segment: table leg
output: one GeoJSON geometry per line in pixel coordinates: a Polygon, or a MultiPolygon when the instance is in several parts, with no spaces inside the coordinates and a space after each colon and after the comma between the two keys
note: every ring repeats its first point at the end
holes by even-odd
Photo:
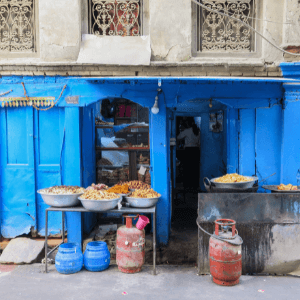
{"type": "Polygon", "coordinates": [[[153,214],[153,275],[156,275],[156,210],[153,214]]]}
{"type": "Polygon", "coordinates": [[[62,241],[64,244],[65,238],[65,231],[64,226],[65,218],[65,214],[63,210],[62,213],[62,241]]]}
{"type": "Polygon", "coordinates": [[[45,224],[45,273],[47,273],[47,269],[48,251],[47,239],[48,233],[48,211],[46,208],[45,215],[46,213],[45,224]]]}

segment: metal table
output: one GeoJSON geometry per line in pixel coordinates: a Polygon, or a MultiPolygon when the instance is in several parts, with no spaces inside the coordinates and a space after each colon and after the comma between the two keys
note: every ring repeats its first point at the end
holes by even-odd
{"type": "MultiPolygon", "coordinates": [[[[45,272],[47,273],[48,262],[47,261],[48,256],[54,251],[62,244],[64,243],[65,237],[65,230],[64,226],[65,216],[65,212],[92,212],[81,206],[75,207],[50,207],[46,209],[45,235],[45,272]],[[62,212],[62,243],[57,246],[48,253],[48,246],[47,242],[48,238],[48,211],[57,211],[62,212]]],[[[113,209],[102,213],[107,213],[111,212],[113,213],[130,214],[141,213],[141,214],[145,213],[149,213],[153,214],[153,275],[156,275],[156,206],[149,208],[141,208],[123,207],[119,210],[120,209],[113,209]]]]}

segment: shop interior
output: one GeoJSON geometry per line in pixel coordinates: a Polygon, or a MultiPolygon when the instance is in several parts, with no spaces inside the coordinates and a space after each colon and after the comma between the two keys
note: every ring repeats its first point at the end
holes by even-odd
{"type": "MultiPolygon", "coordinates": [[[[209,99],[202,100],[179,104],[176,109],[168,112],[174,117],[169,118],[169,130],[170,138],[176,140],[175,144],[170,144],[170,166],[172,193],[171,192],[172,209],[171,213],[172,217],[170,241],[168,245],[160,248],[157,254],[158,263],[181,264],[194,263],[196,259],[197,247],[197,232],[196,221],[198,203],[197,196],[199,192],[204,192],[203,177],[213,178],[226,174],[226,163],[227,159],[226,146],[226,127],[223,122],[226,117],[226,107],[220,103],[209,99]],[[192,127],[199,133],[197,150],[191,153],[186,146],[186,138],[177,138],[183,131],[192,127]]],[[[95,169],[94,182],[112,186],[120,182],[138,180],[151,185],[150,158],[149,117],[149,109],[126,99],[115,99],[100,100],[94,109],[95,113],[95,139],[94,151],[95,159],[94,163],[95,169]]],[[[102,214],[98,215],[98,226],[102,224],[121,224],[122,220],[119,214],[102,214]]],[[[149,248],[152,244],[151,223],[146,227],[146,231],[149,248]]],[[[147,255],[147,244],[146,247],[146,261],[148,256],[151,262],[151,248],[147,255]]],[[[109,244],[111,240],[105,240],[109,244]]]]}

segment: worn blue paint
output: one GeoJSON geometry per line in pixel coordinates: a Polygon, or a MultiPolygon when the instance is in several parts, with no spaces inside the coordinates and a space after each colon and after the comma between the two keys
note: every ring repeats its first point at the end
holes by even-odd
{"type": "Polygon", "coordinates": [[[34,162],[33,122],[33,112],[32,108],[28,107],[24,109],[18,108],[14,110],[8,109],[1,109],[1,130],[2,134],[1,151],[1,216],[1,234],[6,237],[13,237],[17,235],[25,234],[29,233],[32,227],[36,229],[36,216],[35,185],[34,162]]]}
{"type": "Polygon", "coordinates": [[[160,97],[160,110],[158,114],[150,114],[150,146],[151,150],[150,155],[151,164],[153,168],[151,173],[152,183],[152,188],[162,195],[157,205],[158,214],[157,215],[157,229],[159,230],[158,237],[158,244],[167,244],[169,239],[170,231],[171,212],[170,193],[170,173],[169,168],[170,164],[169,159],[169,135],[167,135],[168,128],[167,111],[160,97]]]}
{"type": "MultiPolygon", "coordinates": [[[[82,181],[83,179],[82,184],[85,188],[96,182],[96,167],[95,141],[95,111],[97,105],[93,104],[86,107],[82,108],[81,115],[81,160],[82,181]]],[[[89,233],[97,222],[96,213],[84,213],[84,220],[83,229],[85,233],[89,233]]]]}
{"type": "Polygon", "coordinates": [[[281,152],[282,127],[281,108],[280,106],[275,106],[270,109],[257,109],[256,116],[256,174],[258,175],[259,179],[263,179],[274,173],[276,173],[275,175],[267,179],[263,184],[279,184],[280,180],[281,152]]]}
{"type": "Polygon", "coordinates": [[[239,148],[238,143],[239,126],[238,121],[238,111],[237,109],[229,108],[227,111],[227,122],[226,127],[227,125],[227,141],[226,145],[227,151],[227,172],[230,173],[235,173],[239,172],[238,165],[239,148]]]}
{"type": "MultiPolygon", "coordinates": [[[[38,113],[29,107],[0,109],[1,136],[1,233],[8,238],[26,233],[33,227],[40,235],[44,233],[44,212],[45,206],[35,192],[37,188],[61,183],[87,186],[95,180],[94,141],[94,115],[99,112],[98,101],[105,98],[125,98],[149,108],[154,104],[154,99],[157,94],[158,78],[76,78],[54,77],[1,77],[0,93],[12,90],[10,97],[23,96],[23,89],[20,83],[24,81],[29,96],[58,96],[66,83],[67,87],[56,109],[38,113]],[[66,96],[80,95],[78,107],[65,103],[66,96]],[[18,189],[15,189],[15,181],[18,181],[18,189]],[[15,147],[18,142],[21,147],[15,147]]],[[[282,180],[292,181],[299,164],[299,152],[300,146],[298,133],[293,137],[289,132],[289,127],[296,131],[299,118],[297,113],[300,87],[291,79],[225,78],[161,78],[163,93],[159,95],[160,114],[156,115],[150,114],[150,134],[153,187],[163,195],[158,206],[157,232],[159,243],[167,244],[169,238],[170,228],[170,173],[169,140],[172,123],[168,120],[169,112],[177,114],[200,114],[203,120],[201,128],[205,136],[205,123],[210,110],[207,105],[209,99],[213,98],[213,110],[220,106],[225,114],[223,135],[218,134],[222,139],[215,141],[212,133],[203,143],[203,150],[216,148],[215,142],[218,142],[218,152],[212,151],[202,164],[201,178],[205,173],[211,176],[217,175],[221,158],[227,157],[226,165],[229,172],[240,172],[246,174],[256,172],[261,178],[273,172],[278,174],[266,183],[278,182],[282,180]],[[214,160],[214,167],[208,163],[214,160]]],[[[84,229],[88,232],[94,223],[93,215],[85,216],[83,222],[79,213],[67,214],[68,239],[80,243],[84,229]]],[[[56,213],[50,216],[50,234],[58,233],[60,229],[60,214],[56,213]]]]}
{"type": "Polygon", "coordinates": [[[284,108],[282,111],[282,146],[281,169],[281,182],[286,183],[297,184],[296,176],[298,171],[300,168],[300,113],[299,115],[300,107],[300,101],[298,100],[291,99],[290,95],[285,98],[286,103],[284,108]]]}
{"type": "MultiPolygon", "coordinates": [[[[65,145],[64,168],[64,185],[75,185],[82,186],[81,167],[81,149],[80,126],[80,108],[76,107],[69,108],[65,108],[65,145]]],[[[67,220],[68,242],[77,243],[81,244],[82,240],[83,232],[82,215],[78,212],[66,213],[67,220]]]]}
{"type": "MultiPolygon", "coordinates": [[[[54,108],[47,111],[38,111],[34,110],[34,120],[35,128],[34,132],[35,150],[35,170],[36,188],[37,190],[53,186],[62,184],[61,159],[64,143],[64,108],[54,108]]],[[[45,235],[45,209],[49,207],[42,199],[40,195],[36,192],[37,220],[37,230],[39,235],[45,235]]],[[[53,212],[49,212],[48,231],[49,235],[61,234],[61,219],[62,221],[61,213],[53,212]]]]}
{"type": "Polygon", "coordinates": [[[245,175],[255,175],[256,173],[255,165],[256,157],[255,144],[256,130],[255,126],[256,122],[256,113],[255,109],[239,109],[239,119],[240,123],[239,128],[239,170],[240,174],[245,175]]]}

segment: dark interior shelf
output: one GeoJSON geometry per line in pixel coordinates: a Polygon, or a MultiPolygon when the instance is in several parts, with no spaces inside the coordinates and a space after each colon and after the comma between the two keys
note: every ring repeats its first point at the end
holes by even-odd
{"type": "Polygon", "coordinates": [[[118,147],[110,148],[96,147],[96,150],[99,151],[149,151],[150,149],[148,146],[147,148],[145,147],[126,148],[116,148],[118,147]]]}

